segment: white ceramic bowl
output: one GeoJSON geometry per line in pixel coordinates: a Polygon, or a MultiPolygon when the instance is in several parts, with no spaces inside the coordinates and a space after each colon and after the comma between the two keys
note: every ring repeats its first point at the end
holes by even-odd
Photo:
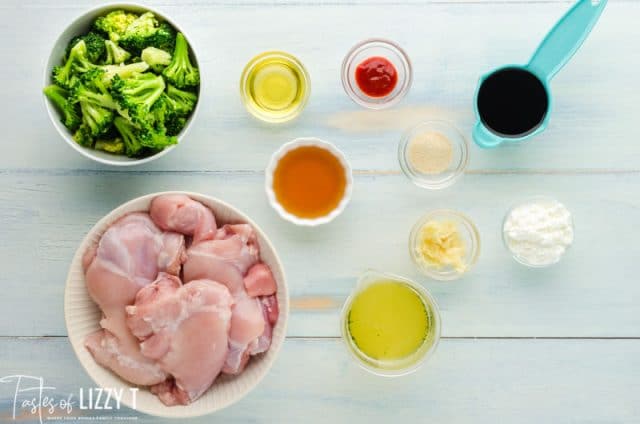
{"type": "MultiPolygon", "coordinates": [[[[138,13],[150,11],[158,18],[171,24],[176,31],[183,33],[190,47],[191,59],[194,66],[200,68],[194,46],[183,29],[165,15],[150,7],[132,3],[114,3],[93,8],[76,18],[63,32],[56,41],[45,66],[44,75],[44,87],[53,84],[51,76],[53,67],[61,64],[68,44],[73,37],[88,31],[96,18],[112,11],[121,9],[138,13]]],[[[178,136],[178,144],[169,147],[151,156],[139,159],[129,158],[125,156],[115,155],[81,146],[73,140],[73,135],[60,121],[60,114],[47,97],[43,95],[45,106],[52,123],[66,143],[82,155],[99,163],[115,166],[129,166],[147,163],[163,156],[176,148],[184,139],[197,115],[201,101],[202,85],[202,79],[198,91],[198,101],[184,128],[178,136]]]]}
{"type": "Polygon", "coordinates": [[[312,227],[328,223],[342,213],[351,199],[353,187],[353,179],[351,167],[343,153],[335,146],[331,143],[315,138],[298,138],[282,145],[272,156],[266,169],[265,188],[270,205],[275,209],[282,218],[297,225],[312,227]],[[332,153],[340,162],[345,171],[346,177],[346,184],[344,196],[336,208],[327,215],[317,218],[301,218],[290,213],[284,209],[277,199],[273,187],[274,172],[281,158],[287,153],[300,147],[306,146],[316,146],[324,149],[332,153]]]}
{"type": "MultiPolygon", "coordinates": [[[[211,208],[219,224],[238,222],[249,223],[256,231],[261,253],[262,260],[270,266],[277,283],[277,298],[279,305],[279,318],[273,330],[272,345],[268,351],[251,359],[246,369],[236,377],[221,375],[204,395],[190,405],[167,407],[147,389],[141,388],[137,393],[137,411],[157,416],[179,418],[200,416],[220,410],[238,401],[250,392],[265,376],[273,364],[284,342],[289,309],[289,299],[284,270],[273,246],[263,231],[248,217],[233,207],[217,199],[196,193],[182,192],[170,192],[185,194],[211,208]]],[[[128,213],[138,211],[148,211],[152,199],[159,195],[169,193],[154,193],[131,200],[112,211],[103,218],[91,229],[78,248],[70,267],[65,288],[64,311],[69,340],[81,364],[97,385],[104,388],[124,389],[123,403],[132,408],[132,396],[129,388],[134,386],[96,363],[84,345],[85,337],[100,328],[101,311],[91,299],[87,291],[82,266],[82,257],[88,247],[97,243],[102,235],[112,223],[128,213]]]]}

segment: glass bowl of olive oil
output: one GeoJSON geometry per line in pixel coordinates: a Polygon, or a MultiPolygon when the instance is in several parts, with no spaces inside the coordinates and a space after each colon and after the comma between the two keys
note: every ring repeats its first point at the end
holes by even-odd
{"type": "Polygon", "coordinates": [[[368,371],[381,376],[402,376],[416,371],[436,349],[440,338],[441,326],[440,314],[436,302],[424,287],[408,279],[388,273],[368,270],[359,278],[356,288],[346,301],[342,310],[341,329],[343,339],[351,355],[359,365],[368,371]]]}
{"type": "Polygon", "coordinates": [[[241,76],[240,87],[242,101],[250,114],[263,121],[271,123],[281,123],[292,120],[300,114],[306,105],[310,92],[310,78],[303,64],[295,57],[287,53],[278,51],[269,51],[260,54],[252,59],[246,66],[241,76]]]}

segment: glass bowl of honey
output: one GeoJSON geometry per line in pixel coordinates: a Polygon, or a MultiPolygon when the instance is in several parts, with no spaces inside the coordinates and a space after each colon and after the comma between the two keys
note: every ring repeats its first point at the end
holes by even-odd
{"type": "Polygon", "coordinates": [[[441,321],[438,307],[434,299],[424,287],[411,280],[389,273],[368,270],[361,275],[353,292],[346,301],[342,310],[341,325],[342,337],[350,354],[362,368],[376,375],[393,377],[405,375],[416,371],[434,352],[439,342],[441,330],[441,321]]]}
{"type": "Polygon", "coordinates": [[[265,187],[270,204],[284,219],[301,226],[316,226],[330,222],[343,212],[351,198],[353,183],[351,168],[343,153],[331,143],[315,138],[299,138],[285,144],[273,154],[266,170],[265,187]]]}
{"type": "Polygon", "coordinates": [[[282,123],[292,120],[300,114],[306,105],[310,94],[310,79],[308,73],[303,65],[297,58],[290,54],[278,51],[270,51],[259,54],[246,65],[241,77],[240,84],[241,99],[249,113],[260,120],[271,123],[282,123]]]}

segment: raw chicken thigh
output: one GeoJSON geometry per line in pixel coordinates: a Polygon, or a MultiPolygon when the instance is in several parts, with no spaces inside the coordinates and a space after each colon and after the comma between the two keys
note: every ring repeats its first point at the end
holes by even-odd
{"type": "Polygon", "coordinates": [[[84,343],[98,363],[112,370],[125,379],[134,383],[146,385],[158,383],[166,379],[166,374],[152,361],[143,356],[140,352],[138,341],[127,328],[125,320],[125,306],[132,304],[139,290],[152,282],[159,271],[178,273],[184,257],[184,238],[181,234],[161,232],[145,213],[135,213],[126,216],[115,223],[105,232],[96,248],[90,249],[83,259],[86,283],[89,294],[102,310],[103,318],[100,323],[103,329],[91,334],[84,343]]]}
{"type": "Polygon", "coordinates": [[[278,319],[277,286],[270,268],[260,261],[259,247],[253,226],[246,224],[228,224],[218,228],[214,214],[208,207],[184,195],[161,195],[152,200],[149,213],[132,213],[115,222],[105,233],[97,246],[88,250],[83,259],[87,291],[103,312],[102,329],[86,337],[85,344],[97,362],[134,384],[151,386],[151,390],[166,405],[186,405],[198,399],[213,383],[220,373],[237,374],[243,370],[252,356],[267,351],[271,344],[273,327],[278,319]]]}
{"type": "Polygon", "coordinates": [[[194,244],[206,240],[210,240],[214,238],[217,230],[216,221],[212,211],[201,203],[191,199],[186,195],[164,195],[156,197],[151,204],[149,213],[156,224],[164,230],[178,232],[182,234],[192,236],[194,244]]]}
{"type": "Polygon", "coordinates": [[[151,387],[165,405],[187,404],[197,399],[210,387],[224,365],[228,349],[228,336],[231,319],[231,307],[233,300],[227,288],[222,284],[208,280],[197,280],[183,286],[178,278],[161,272],[157,280],[139,291],[134,305],[126,308],[129,327],[135,336],[142,340],[141,349],[143,355],[158,362],[162,370],[173,376],[173,380],[151,387]]]}

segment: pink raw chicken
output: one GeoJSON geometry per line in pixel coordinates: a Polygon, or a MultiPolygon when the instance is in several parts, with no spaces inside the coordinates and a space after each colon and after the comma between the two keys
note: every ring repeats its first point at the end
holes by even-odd
{"type": "Polygon", "coordinates": [[[244,278],[244,285],[248,294],[253,297],[262,296],[268,296],[276,293],[277,287],[270,268],[265,263],[259,263],[254,265],[249,269],[247,274],[244,278]]]}
{"type": "Polygon", "coordinates": [[[215,237],[217,228],[215,218],[212,212],[209,208],[185,195],[177,194],[170,195],[162,195],[153,199],[150,208],[150,214],[155,223],[161,228],[165,230],[178,232],[185,235],[193,236],[193,243],[195,244],[205,240],[210,240],[215,237]]]}
{"type": "Polygon", "coordinates": [[[212,384],[224,365],[228,349],[228,335],[231,319],[231,308],[233,300],[227,288],[219,283],[207,280],[197,280],[183,286],[178,278],[161,272],[157,280],[152,284],[140,290],[136,298],[135,305],[127,307],[128,325],[135,336],[142,340],[141,352],[150,359],[157,360],[162,370],[173,376],[173,379],[152,387],[152,391],[168,406],[179,404],[186,405],[199,398],[212,384]]]}
{"type": "Polygon", "coordinates": [[[102,329],[88,336],[84,343],[99,364],[111,369],[123,378],[135,384],[146,385],[155,384],[165,380],[167,376],[154,362],[141,354],[137,339],[131,334],[126,325],[125,306],[132,304],[139,290],[152,282],[160,270],[175,274],[179,272],[181,263],[184,259],[184,237],[176,233],[165,233],[159,230],[146,213],[133,213],[122,218],[115,223],[105,232],[96,248],[89,249],[83,259],[86,284],[89,294],[102,310],[103,318],[100,323],[102,329]]]}
{"type": "Polygon", "coordinates": [[[265,343],[266,335],[258,348],[258,339],[267,332],[270,344],[270,331],[269,324],[265,320],[261,305],[258,299],[250,296],[246,291],[243,277],[251,267],[259,261],[259,249],[253,228],[247,224],[232,224],[221,227],[217,232],[215,240],[205,241],[191,246],[187,252],[187,259],[183,268],[184,283],[197,279],[209,279],[217,281],[227,286],[234,299],[229,337],[229,351],[223,372],[229,374],[236,374],[242,372],[253,350],[257,353],[265,343]]]}

